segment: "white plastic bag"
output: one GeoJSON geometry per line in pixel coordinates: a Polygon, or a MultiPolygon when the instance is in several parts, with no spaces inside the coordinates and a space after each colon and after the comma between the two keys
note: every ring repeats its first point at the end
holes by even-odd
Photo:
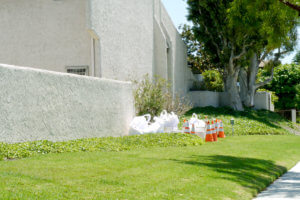
{"type": "Polygon", "coordinates": [[[203,139],[205,139],[206,133],[206,125],[205,121],[201,120],[199,120],[197,115],[195,113],[191,116],[193,117],[189,120],[189,126],[191,131],[191,129],[194,124],[196,135],[197,135],[203,139]]]}
{"type": "Polygon", "coordinates": [[[170,127],[172,128],[172,132],[178,132],[178,128],[179,120],[178,116],[173,112],[172,111],[169,117],[170,123],[170,127]]]}
{"type": "Polygon", "coordinates": [[[178,116],[173,112],[169,114],[165,109],[158,118],[158,119],[162,124],[163,122],[163,132],[169,133],[178,131],[178,127],[179,121],[178,116]]]}
{"type": "Polygon", "coordinates": [[[169,126],[170,122],[169,117],[169,115],[166,110],[163,110],[159,117],[157,117],[161,120],[159,121],[162,121],[165,127],[168,126],[169,126]]]}
{"type": "Polygon", "coordinates": [[[193,113],[192,117],[189,121],[190,128],[192,128],[192,124],[194,124],[198,122],[199,120],[197,114],[193,113]]]}
{"type": "Polygon", "coordinates": [[[164,121],[161,119],[157,117],[154,117],[154,123],[151,123],[145,131],[145,133],[163,133],[164,131],[164,121]]]}
{"type": "Polygon", "coordinates": [[[134,118],[130,124],[129,136],[130,135],[135,135],[144,134],[149,128],[149,123],[151,119],[151,115],[149,114],[145,114],[147,115],[136,117],[134,118]]]}

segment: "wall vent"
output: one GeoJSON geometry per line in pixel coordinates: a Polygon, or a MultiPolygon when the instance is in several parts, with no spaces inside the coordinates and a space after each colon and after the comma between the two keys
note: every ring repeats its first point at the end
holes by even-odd
{"type": "Polygon", "coordinates": [[[86,66],[67,66],[66,69],[67,73],[75,74],[79,75],[88,76],[89,74],[88,68],[90,67],[86,66]]]}

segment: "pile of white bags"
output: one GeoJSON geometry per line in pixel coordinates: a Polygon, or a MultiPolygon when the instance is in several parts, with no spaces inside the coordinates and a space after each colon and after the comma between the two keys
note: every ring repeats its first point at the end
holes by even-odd
{"type": "Polygon", "coordinates": [[[197,135],[203,139],[205,139],[206,133],[206,125],[205,121],[198,119],[197,113],[196,115],[195,112],[192,116],[192,117],[189,121],[189,127],[191,131],[194,124],[194,126],[196,134],[197,135]]]}
{"type": "Polygon", "coordinates": [[[179,121],[178,116],[174,113],[168,113],[164,110],[160,115],[159,117],[154,117],[154,122],[150,124],[151,116],[152,115],[148,114],[143,116],[135,117],[131,123],[130,125],[130,129],[129,134],[132,135],[142,134],[159,133],[165,133],[178,132],[178,127],[179,121]]]}

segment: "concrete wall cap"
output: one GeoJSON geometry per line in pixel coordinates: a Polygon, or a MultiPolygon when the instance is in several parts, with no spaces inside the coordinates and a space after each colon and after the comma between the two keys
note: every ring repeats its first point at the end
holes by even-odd
{"type": "Polygon", "coordinates": [[[13,65],[3,64],[0,63],[0,67],[8,68],[17,70],[21,70],[29,72],[38,73],[50,74],[54,75],[70,77],[80,79],[87,79],[99,81],[103,81],[110,82],[114,83],[127,84],[131,85],[132,83],[129,81],[125,81],[115,80],[111,79],[94,77],[88,76],[79,75],[75,74],[58,72],[41,69],[33,68],[32,67],[18,66],[13,65]]]}

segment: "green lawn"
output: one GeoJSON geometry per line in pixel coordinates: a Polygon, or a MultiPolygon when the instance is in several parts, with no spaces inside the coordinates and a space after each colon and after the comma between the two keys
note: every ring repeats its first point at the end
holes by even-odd
{"type": "Polygon", "coordinates": [[[186,114],[183,118],[189,119],[193,113],[199,114],[203,119],[205,115],[210,119],[215,118],[222,119],[223,121],[225,133],[228,135],[232,135],[232,128],[230,123],[230,119],[234,118],[235,120],[234,131],[235,129],[235,135],[282,135],[290,133],[300,133],[300,131],[298,127],[278,114],[273,112],[262,110],[257,110],[259,111],[249,109],[242,112],[235,111],[230,108],[225,107],[221,108],[206,107],[204,108],[197,108],[193,109],[186,114]]]}
{"type": "Polygon", "coordinates": [[[300,160],[300,137],[294,136],[236,136],[220,140],[216,143],[209,143],[198,146],[176,147],[161,147],[145,148],[119,152],[84,152],[40,155],[19,160],[0,161],[0,199],[126,199],[220,199],[224,200],[231,199],[250,199],[272,182],[276,178],[294,165],[300,160]]]}

